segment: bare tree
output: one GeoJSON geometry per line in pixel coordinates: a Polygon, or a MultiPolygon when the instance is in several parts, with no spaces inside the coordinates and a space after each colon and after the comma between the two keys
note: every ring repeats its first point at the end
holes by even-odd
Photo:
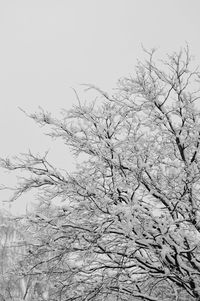
{"type": "Polygon", "coordinates": [[[84,160],[74,173],[69,174],[65,171],[59,170],[50,164],[46,156],[36,156],[30,153],[15,160],[1,159],[1,165],[8,170],[25,170],[26,176],[17,188],[12,201],[31,189],[36,188],[41,202],[39,209],[34,215],[28,217],[30,225],[35,229],[35,242],[29,252],[26,272],[45,276],[49,284],[49,300],[134,300],[181,300],[184,296],[193,300],[200,300],[200,211],[199,207],[200,161],[199,149],[200,139],[200,115],[198,110],[199,92],[199,72],[194,67],[187,47],[179,52],[168,55],[166,60],[155,60],[155,51],[146,52],[147,60],[138,63],[134,77],[120,79],[117,93],[112,96],[92,86],[87,87],[95,90],[99,96],[96,102],[80,103],[68,112],[63,111],[63,116],[61,120],[53,118],[50,113],[43,111],[30,115],[38,124],[51,126],[50,136],[61,138],[71,149],[75,156],[84,155],[84,160]],[[50,203],[52,199],[61,199],[64,205],[57,208],[51,208],[50,203]]]}
{"type": "Polygon", "coordinates": [[[23,257],[25,245],[24,232],[19,231],[21,230],[19,223],[13,217],[9,216],[7,212],[2,211],[0,214],[0,300],[16,300],[16,298],[23,296],[22,276],[17,272],[19,264],[23,257]]]}

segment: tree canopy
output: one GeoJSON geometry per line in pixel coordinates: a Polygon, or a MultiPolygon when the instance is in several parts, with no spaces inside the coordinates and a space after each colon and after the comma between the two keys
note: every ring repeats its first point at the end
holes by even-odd
{"type": "Polygon", "coordinates": [[[1,159],[1,166],[11,171],[18,170],[25,172],[25,177],[19,182],[11,201],[32,189],[37,189],[40,203],[35,213],[26,216],[26,227],[33,238],[21,268],[24,275],[35,275],[44,286],[35,290],[42,300],[60,301],[83,300],[147,300],[151,301],[170,300],[200,300],[200,156],[199,152],[200,142],[200,113],[198,109],[200,87],[199,83],[200,73],[194,65],[187,46],[178,52],[167,55],[166,59],[158,60],[155,51],[146,51],[146,60],[137,63],[134,75],[120,79],[115,93],[111,95],[93,86],[87,86],[99,95],[95,101],[81,102],[77,96],[78,104],[68,111],[62,110],[62,118],[56,119],[48,112],[41,110],[29,116],[39,124],[50,128],[49,134],[54,138],[61,138],[65,144],[69,146],[74,156],[79,156],[84,159],[75,172],[69,173],[65,170],[58,169],[49,162],[47,155],[43,156],[35,155],[30,152],[15,159],[1,159]],[[51,205],[52,200],[59,201],[59,206],[51,205]],[[46,294],[41,290],[45,288],[46,294]]]}

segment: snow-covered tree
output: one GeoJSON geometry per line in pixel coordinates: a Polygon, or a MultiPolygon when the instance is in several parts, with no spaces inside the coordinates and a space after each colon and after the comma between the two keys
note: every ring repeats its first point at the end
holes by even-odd
{"type": "Polygon", "coordinates": [[[1,211],[0,214],[0,300],[19,300],[16,298],[21,298],[24,296],[24,292],[26,288],[25,281],[22,276],[18,272],[19,264],[23,257],[25,252],[26,245],[24,237],[24,233],[21,229],[19,221],[15,220],[15,217],[9,216],[7,212],[1,211]]]}
{"type": "Polygon", "coordinates": [[[198,108],[200,86],[198,69],[194,68],[188,48],[167,56],[166,60],[157,60],[155,51],[146,52],[147,61],[137,63],[135,75],[120,80],[115,94],[111,96],[93,86],[88,86],[99,95],[94,102],[79,103],[69,111],[63,111],[62,119],[56,119],[49,113],[42,110],[29,116],[41,125],[46,125],[51,128],[50,135],[55,138],[62,138],[65,144],[71,148],[73,155],[82,157],[82,162],[73,173],[57,169],[48,160],[47,156],[37,156],[30,153],[14,160],[2,159],[1,166],[9,170],[25,170],[25,178],[20,182],[12,199],[14,200],[33,188],[38,190],[40,205],[36,213],[27,217],[34,232],[34,241],[24,264],[24,272],[46,278],[48,300],[178,300],[184,296],[196,300],[200,300],[200,116],[198,108]],[[59,200],[59,207],[50,207],[52,199],[59,200]]]}
{"type": "Polygon", "coordinates": [[[47,280],[44,275],[38,275],[35,273],[26,272],[33,267],[29,265],[29,251],[34,243],[35,245],[34,234],[35,229],[32,225],[25,223],[25,219],[18,218],[11,216],[6,212],[0,212],[0,301],[19,301],[23,300],[28,301],[41,300],[47,300],[48,295],[47,286],[47,280]]]}

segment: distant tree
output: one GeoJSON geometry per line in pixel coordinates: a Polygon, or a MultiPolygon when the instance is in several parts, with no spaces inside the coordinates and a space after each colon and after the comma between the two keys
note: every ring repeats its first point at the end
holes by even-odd
{"type": "Polygon", "coordinates": [[[22,300],[30,301],[48,300],[44,297],[47,296],[46,284],[47,280],[44,275],[38,275],[35,273],[28,273],[29,269],[29,251],[33,243],[34,237],[34,227],[27,224],[20,218],[16,218],[12,216],[9,216],[7,212],[0,212],[0,301],[15,301],[22,300]]]}
{"type": "Polygon", "coordinates": [[[22,278],[19,273],[16,272],[16,269],[19,263],[23,256],[24,252],[25,245],[24,234],[19,230],[21,230],[18,223],[13,217],[9,216],[7,212],[1,211],[0,214],[0,300],[16,300],[17,297],[23,297],[23,289],[21,283],[22,278]]]}
{"type": "Polygon", "coordinates": [[[137,65],[135,75],[119,80],[117,93],[112,96],[94,87],[87,87],[96,91],[99,97],[96,101],[83,104],[79,101],[78,105],[68,112],[63,111],[63,116],[61,120],[53,118],[51,114],[42,110],[35,114],[30,115],[38,124],[51,126],[50,136],[62,139],[69,146],[75,156],[84,155],[84,160],[74,173],[69,174],[65,171],[57,169],[48,162],[47,156],[37,156],[30,153],[14,160],[2,159],[1,166],[9,170],[25,170],[25,178],[20,182],[12,199],[14,200],[33,188],[38,190],[40,205],[36,213],[26,218],[34,229],[35,242],[31,247],[24,263],[24,272],[48,278],[48,300],[147,300],[151,301],[170,300],[200,300],[200,114],[198,108],[200,86],[198,69],[192,67],[191,57],[187,47],[179,52],[168,55],[166,60],[155,60],[155,50],[146,53],[147,59],[137,65]],[[58,208],[49,206],[53,199],[64,202],[58,208]]]}

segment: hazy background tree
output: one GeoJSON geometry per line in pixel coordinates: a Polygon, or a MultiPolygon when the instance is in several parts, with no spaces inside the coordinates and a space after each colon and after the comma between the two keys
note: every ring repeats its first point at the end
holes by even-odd
{"type": "Polygon", "coordinates": [[[54,138],[62,138],[65,144],[70,147],[74,155],[83,158],[75,173],[68,174],[66,170],[59,170],[48,161],[47,155],[41,156],[30,153],[13,160],[1,159],[1,166],[9,170],[20,170],[25,172],[25,177],[19,184],[12,199],[13,201],[31,189],[37,189],[39,205],[36,213],[26,217],[33,230],[34,241],[23,265],[24,273],[43,279],[47,286],[49,300],[132,300],[179,300],[184,297],[200,300],[200,256],[199,240],[200,236],[199,205],[199,172],[200,164],[199,155],[200,123],[198,106],[199,96],[199,72],[193,65],[188,46],[179,52],[167,56],[166,60],[157,60],[155,51],[146,51],[147,61],[137,63],[135,75],[120,80],[115,94],[111,96],[95,87],[88,86],[89,90],[95,91],[98,95],[95,101],[82,103],[77,95],[78,105],[67,111],[63,110],[61,119],[56,119],[49,113],[42,110],[29,116],[42,126],[47,125],[51,127],[50,135],[54,138]],[[59,207],[51,206],[52,200],[59,203],[59,207]]]}
{"type": "Polygon", "coordinates": [[[20,225],[19,220],[17,220],[5,211],[1,211],[0,214],[0,300],[15,300],[22,299],[24,295],[24,291],[26,290],[26,286],[22,276],[19,271],[19,265],[23,257],[26,252],[26,247],[25,234],[20,225]]]}
{"type": "Polygon", "coordinates": [[[45,279],[45,275],[37,275],[35,272],[31,273],[31,265],[29,273],[29,251],[36,242],[35,237],[35,230],[34,226],[26,223],[25,219],[12,216],[6,211],[1,211],[0,216],[0,290],[0,301],[19,301],[24,300],[28,301],[33,300],[47,300],[48,294],[46,287],[47,279],[45,279]]]}

